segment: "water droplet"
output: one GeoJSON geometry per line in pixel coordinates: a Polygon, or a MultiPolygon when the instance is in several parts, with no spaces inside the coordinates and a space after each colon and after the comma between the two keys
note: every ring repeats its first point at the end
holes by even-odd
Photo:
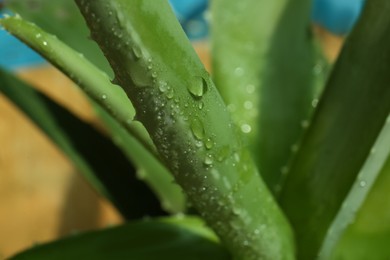
{"type": "Polygon", "coordinates": [[[42,37],[41,33],[38,33],[38,35],[37,33],[35,37],[38,39],[42,37]]]}
{"type": "Polygon", "coordinates": [[[226,145],[219,149],[216,155],[216,157],[217,161],[221,162],[227,158],[229,156],[230,150],[229,146],[226,145]]]}
{"type": "Polygon", "coordinates": [[[153,71],[152,74],[152,78],[156,78],[157,76],[157,72],[153,71]]]}
{"type": "Polygon", "coordinates": [[[195,144],[197,147],[202,147],[203,146],[203,142],[199,141],[196,141],[195,144]]]}
{"type": "Polygon", "coordinates": [[[232,188],[230,183],[228,179],[225,177],[223,177],[223,181],[224,185],[227,190],[231,190],[231,188],[232,188]]]}
{"type": "Polygon", "coordinates": [[[313,99],[311,103],[312,107],[315,108],[317,107],[319,100],[317,99],[313,99]]]}
{"type": "Polygon", "coordinates": [[[252,84],[250,84],[246,86],[246,90],[248,94],[253,94],[255,90],[255,86],[252,84]]]}
{"type": "Polygon", "coordinates": [[[47,46],[49,44],[45,41],[44,41],[41,43],[45,46],[47,46]]]}
{"type": "Polygon", "coordinates": [[[317,63],[313,68],[313,71],[315,75],[319,75],[323,70],[323,67],[321,63],[317,63]]]}
{"type": "Polygon", "coordinates": [[[166,94],[166,96],[168,99],[172,99],[174,96],[174,92],[172,88],[168,87],[166,94]]]}
{"type": "Polygon", "coordinates": [[[286,175],[288,173],[289,169],[287,166],[283,166],[280,171],[281,171],[282,175],[286,175]]]}
{"type": "Polygon", "coordinates": [[[204,164],[208,166],[212,165],[213,164],[213,160],[211,155],[207,155],[204,160],[204,164]]]}
{"type": "Polygon", "coordinates": [[[291,146],[291,151],[295,153],[296,152],[299,150],[299,145],[297,144],[295,144],[291,146]]]}
{"type": "Polygon", "coordinates": [[[204,105],[204,104],[201,100],[198,105],[199,110],[200,109],[203,109],[204,105]]]}
{"type": "Polygon", "coordinates": [[[134,45],[132,48],[132,50],[134,57],[138,60],[143,56],[142,49],[137,47],[137,46],[134,45]]]}
{"type": "Polygon", "coordinates": [[[367,185],[366,181],[363,180],[359,182],[359,186],[363,188],[364,187],[367,185]]]}
{"type": "Polygon", "coordinates": [[[244,72],[244,69],[240,67],[235,68],[235,72],[234,70],[235,75],[239,76],[243,76],[244,72]]]}
{"type": "Polygon", "coordinates": [[[240,156],[236,151],[233,156],[236,162],[240,162],[240,156]]]}
{"type": "Polygon", "coordinates": [[[137,178],[141,180],[145,179],[147,176],[147,172],[145,170],[141,169],[137,171],[136,174],[137,178]]]}
{"type": "Polygon", "coordinates": [[[230,113],[232,113],[236,111],[236,105],[231,103],[231,104],[228,105],[227,108],[230,113]]]}
{"type": "Polygon", "coordinates": [[[104,94],[100,97],[104,100],[107,99],[107,95],[105,94],[104,94]]]}
{"type": "Polygon", "coordinates": [[[220,179],[220,175],[218,171],[219,170],[213,169],[212,168],[211,173],[212,177],[216,180],[219,180],[220,179]]]}
{"type": "Polygon", "coordinates": [[[194,118],[191,122],[191,128],[192,132],[196,139],[201,140],[204,138],[205,133],[204,128],[202,123],[198,118],[194,118]]]}
{"type": "Polygon", "coordinates": [[[235,215],[239,215],[243,212],[242,211],[241,209],[237,207],[233,207],[233,209],[232,210],[235,215]]]}
{"type": "Polygon", "coordinates": [[[193,97],[197,98],[201,98],[207,90],[207,83],[205,79],[201,77],[194,77],[192,81],[188,84],[188,90],[193,97]]]}
{"type": "Polygon", "coordinates": [[[212,139],[211,138],[207,138],[205,142],[205,146],[207,149],[211,149],[212,148],[214,144],[212,139]]]}
{"type": "Polygon", "coordinates": [[[250,101],[245,101],[244,104],[244,108],[248,110],[252,109],[253,107],[253,103],[250,101]]]}
{"type": "Polygon", "coordinates": [[[301,127],[305,129],[309,127],[310,123],[308,120],[304,120],[302,121],[301,122],[301,127]]]}
{"type": "Polygon", "coordinates": [[[248,124],[242,124],[241,127],[241,131],[244,133],[250,133],[252,129],[250,125],[248,124]]]}
{"type": "Polygon", "coordinates": [[[167,83],[165,82],[160,82],[159,85],[159,90],[164,93],[165,92],[167,91],[167,83]]]}

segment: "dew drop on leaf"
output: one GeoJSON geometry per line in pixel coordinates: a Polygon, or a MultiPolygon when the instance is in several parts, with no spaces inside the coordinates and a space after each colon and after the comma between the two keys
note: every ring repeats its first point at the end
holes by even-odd
{"type": "Polygon", "coordinates": [[[251,84],[249,84],[246,86],[246,90],[248,94],[253,94],[255,90],[255,86],[251,84]]]}
{"type": "Polygon", "coordinates": [[[250,125],[248,124],[242,124],[241,127],[241,131],[244,133],[250,133],[252,129],[250,125]]]}
{"type": "Polygon", "coordinates": [[[201,98],[207,90],[207,83],[205,79],[201,77],[194,77],[190,83],[188,85],[188,90],[193,97],[197,98],[201,98]]]}
{"type": "Polygon", "coordinates": [[[159,85],[159,90],[164,93],[165,92],[167,91],[167,83],[165,82],[160,82],[159,85]]]}
{"type": "Polygon", "coordinates": [[[239,76],[243,76],[244,72],[244,69],[242,67],[239,67],[235,68],[235,72],[234,70],[235,75],[239,76]]]}
{"type": "Polygon", "coordinates": [[[297,144],[295,144],[291,146],[291,150],[294,154],[295,153],[299,150],[299,145],[297,144]]]}
{"type": "Polygon", "coordinates": [[[227,190],[231,190],[232,187],[229,181],[226,177],[223,177],[223,181],[224,185],[227,190]]]}
{"type": "Polygon", "coordinates": [[[138,60],[143,56],[142,51],[141,49],[134,45],[132,48],[133,53],[135,58],[138,60]]]}
{"type": "Polygon", "coordinates": [[[310,123],[308,120],[304,120],[302,121],[301,122],[301,127],[305,129],[309,127],[310,123]]]}
{"type": "Polygon", "coordinates": [[[205,133],[204,128],[202,123],[198,118],[194,118],[191,122],[191,128],[192,132],[196,139],[201,140],[204,138],[205,133]]]}
{"type": "Polygon", "coordinates": [[[319,100],[317,99],[313,99],[311,103],[312,107],[315,108],[318,104],[319,100]]]}
{"type": "Polygon", "coordinates": [[[213,164],[213,160],[211,155],[207,155],[204,160],[204,164],[208,166],[212,165],[213,164]]]}
{"type": "Polygon", "coordinates": [[[227,158],[230,152],[230,150],[229,146],[223,146],[223,147],[219,149],[216,155],[216,157],[217,161],[221,162],[227,158]]]}
{"type": "Polygon", "coordinates": [[[205,142],[205,146],[207,149],[211,149],[212,148],[214,144],[212,139],[211,138],[207,138],[205,142]]]}
{"type": "Polygon", "coordinates": [[[212,176],[215,180],[219,180],[220,178],[220,173],[217,171],[219,170],[213,169],[212,168],[211,173],[212,176]]]}
{"type": "Polygon", "coordinates": [[[174,92],[172,88],[168,87],[166,94],[166,96],[168,99],[172,99],[174,95],[174,92]]]}
{"type": "Polygon", "coordinates": [[[253,107],[253,103],[252,102],[248,100],[249,101],[245,101],[244,104],[244,108],[248,110],[252,109],[253,107]]]}

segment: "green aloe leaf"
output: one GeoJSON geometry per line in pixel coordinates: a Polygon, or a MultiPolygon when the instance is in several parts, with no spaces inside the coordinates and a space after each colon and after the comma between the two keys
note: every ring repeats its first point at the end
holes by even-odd
{"type": "Polygon", "coordinates": [[[276,193],[280,191],[283,174],[286,170],[286,165],[291,154],[291,148],[301,136],[308,118],[312,109],[311,105],[317,90],[315,86],[323,83],[321,66],[310,31],[311,0],[294,1],[282,0],[271,1],[253,0],[234,1],[214,0],[212,4],[213,20],[213,77],[236,123],[247,138],[248,143],[258,164],[260,172],[271,189],[276,193]]]}
{"type": "Polygon", "coordinates": [[[313,259],[319,249],[329,227],[356,178],[385,122],[390,110],[390,76],[389,72],[390,68],[390,18],[388,14],[390,10],[390,2],[369,0],[360,21],[347,40],[340,57],[336,63],[309,127],[294,159],[281,197],[281,204],[295,229],[298,246],[298,255],[303,259],[313,259]]]}
{"type": "Polygon", "coordinates": [[[96,66],[107,73],[109,76],[113,75],[112,71],[107,61],[96,43],[89,39],[89,32],[87,27],[74,1],[64,0],[7,0],[5,4],[7,8],[8,8],[22,16],[25,19],[34,23],[47,32],[57,36],[62,41],[72,48],[81,53],[96,66]]]}
{"type": "MultiPolygon", "coordinates": [[[[347,254],[349,259],[384,259],[387,257],[373,257],[373,254],[387,254],[388,258],[390,254],[388,246],[383,246],[386,242],[379,242],[385,237],[390,238],[390,205],[387,198],[390,194],[390,123],[390,116],[387,121],[373,147],[355,182],[337,215],[329,228],[320,252],[320,259],[330,259],[330,257],[341,238],[341,245],[337,246],[343,251],[342,255],[347,254]],[[357,245],[359,253],[351,249],[348,244],[358,243],[362,236],[358,233],[368,233],[371,242],[361,245],[357,245]],[[342,240],[344,232],[348,227],[348,231],[342,240]],[[362,252],[364,254],[358,257],[362,252]],[[353,255],[357,256],[352,258],[353,255]]],[[[346,259],[344,255],[341,259],[346,259]]]]}
{"type": "Polygon", "coordinates": [[[26,22],[17,16],[0,20],[0,23],[9,31],[41,54],[67,75],[81,87],[83,91],[103,109],[99,108],[95,105],[107,125],[107,127],[117,134],[114,138],[123,140],[121,147],[124,151],[137,166],[142,165],[146,165],[143,169],[147,176],[147,181],[156,192],[161,199],[166,210],[173,212],[182,212],[185,206],[183,194],[178,186],[172,184],[172,179],[171,175],[164,165],[159,162],[159,157],[156,155],[155,148],[144,128],[140,124],[133,121],[135,112],[131,104],[122,89],[112,84],[106,74],[103,73],[81,55],[73,50],[53,36],[45,32],[33,24],[26,22]],[[116,132],[119,126],[112,121],[110,117],[114,118],[127,132],[121,131],[116,132]],[[160,183],[160,185],[153,185],[153,183],[160,183]]]}
{"type": "Polygon", "coordinates": [[[389,199],[390,183],[390,156],[389,156],[386,163],[383,167],[376,181],[372,186],[371,190],[359,211],[356,217],[348,228],[338,245],[332,256],[332,259],[361,260],[368,259],[388,259],[390,255],[389,240],[390,242],[390,203],[389,199]]]}
{"type": "Polygon", "coordinates": [[[22,82],[7,72],[0,70],[0,93],[2,93],[8,98],[32,120],[70,159],[94,188],[102,195],[103,195],[113,202],[125,218],[130,219],[138,218],[148,215],[159,215],[164,214],[160,208],[159,202],[145,184],[137,179],[135,175],[135,170],[121,151],[105,136],[98,132],[89,125],[80,120],[42,94],[38,92],[25,83],[22,82]],[[141,202],[138,197],[143,197],[141,202]]]}
{"type": "Polygon", "coordinates": [[[210,230],[205,227],[203,222],[197,218],[191,217],[172,219],[147,220],[130,223],[120,226],[98,231],[90,232],[72,236],[50,243],[35,247],[14,256],[10,260],[37,259],[41,260],[48,259],[105,259],[140,259],[145,260],[164,259],[168,260],[197,259],[223,260],[230,259],[228,252],[217,242],[215,236],[210,230]]]}
{"type": "Polygon", "coordinates": [[[145,126],[165,163],[173,173],[177,182],[181,185],[194,206],[221,238],[236,258],[243,259],[292,259],[294,253],[292,235],[287,222],[258,174],[253,162],[241,143],[222,100],[213,83],[195,53],[172,11],[167,1],[158,1],[136,0],[131,2],[123,0],[110,1],[96,0],[84,1],[76,1],[91,30],[91,34],[104,52],[115,73],[115,81],[125,89],[137,112],[136,118],[145,126]]]}
{"type": "MultiPolygon", "coordinates": [[[[99,106],[95,105],[95,110],[101,119],[102,119],[114,141],[134,164],[137,166],[137,177],[146,182],[159,198],[160,199],[162,208],[167,211],[173,213],[181,213],[185,211],[186,207],[186,199],[180,187],[173,183],[173,177],[167,169],[151,154],[133,137],[127,133],[125,129],[121,125],[99,106]]],[[[138,200],[142,201],[142,203],[148,203],[143,198],[140,200],[138,195],[138,200]]]]}

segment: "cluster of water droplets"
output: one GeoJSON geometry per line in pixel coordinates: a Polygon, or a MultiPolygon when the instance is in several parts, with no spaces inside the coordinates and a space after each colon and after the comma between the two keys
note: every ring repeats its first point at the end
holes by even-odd
{"type": "MultiPolygon", "coordinates": [[[[252,133],[253,130],[252,119],[258,117],[258,111],[255,103],[253,94],[254,94],[256,89],[255,85],[251,83],[246,84],[239,87],[243,87],[238,94],[242,97],[238,101],[233,102],[227,105],[228,111],[232,114],[242,133],[247,134],[252,133]]],[[[246,80],[246,72],[244,67],[238,66],[233,69],[234,75],[238,78],[242,78],[242,80],[246,80]]]]}
{"type": "MultiPolygon", "coordinates": [[[[208,133],[202,114],[205,113],[204,97],[209,90],[208,82],[203,76],[196,76],[190,80],[186,87],[189,94],[189,100],[185,100],[183,95],[175,95],[175,91],[163,77],[157,65],[143,47],[138,37],[133,29],[118,12],[117,18],[118,22],[130,35],[130,40],[117,47],[131,50],[126,52],[131,61],[128,74],[138,89],[138,103],[145,103],[145,107],[140,111],[148,111],[153,105],[156,127],[153,139],[159,141],[159,150],[166,159],[173,161],[179,161],[182,156],[196,160],[198,152],[204,156],[201,163],[211,174],[202,176],[204,180],[204,185],[195,185],[187,190],[191,197],[201,198],[196,202],[201,209],[215,204],[219,207],[218,211],[230,212],[229,205],[235,204],[234,191],[240,188],[214,166],[217,162],[221,163],[228,159],[231,167],[239,167],[241,158],[239,154],[233,152],[229,144],[219,145],[215,142],[216,138],[212,133],[208,133]],[[187,121],[193,140],[187,140],[187,146],[184,150],[175,152],[170,135],[167,131],[167,126],[172,128],[180,120],[187,121]],[[208,186],[208,178],[221,181],[223,189],[231,191],[226,203],[219,201],[216,188],[208,186]]],[[[237,228],[241,227],[243,223],[235,223],[236,219],[240,222],[251,222],[248,212],[234,205],[232,214],[239,217],[233,217],[231,225],[239,224],[233,232],[238,232],[237,228]]],[[[245,133],[251,132],[251,126],[245,123],[241,125],[241,131],[245,133]]],[[[111,32],[118,39],[124,39],[123,33],[115,29],[111,32]]],[[[254,105],[250,100],[243,103],[244,109],[251,110],[254,105]]],[[[249,240],[244,239],[240,242],[244,247],[249,245],[249,240]]],[[[254,85],[247,85],[247,91],[253,93],[254,85]]],[[[243,75],[244,71],[237,69],[235,73],[243,75]]],[[[102,95],[102,101],[108,97],[102,95]]],[[[260,232],[259,228],[256,232],[260,232]]]]}

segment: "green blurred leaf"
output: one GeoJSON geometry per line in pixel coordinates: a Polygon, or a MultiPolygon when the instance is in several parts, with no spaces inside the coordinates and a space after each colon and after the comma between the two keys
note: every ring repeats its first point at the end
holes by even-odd
{"type": "MultiPolygon", "coordinates": [[[[365,260],[369,259],[378,260],[386,260],[390,258],[390,249],[389,245],[390,237],[390,232],[387,228],[386,232],[374,233],[356,231],[352,229],[348,231],[338,247],[338,249],[330,259],[339,260],[365,260]]],[[[389,217],[385,220],[389,223],[389,217]]]]}
{"type": "MultiPolygon", "coordinates": [[[[15,12],[19,14],[29,21],[33,22],[46,31],[56,36],[62,41],[72,48],[83,54],[88,60],[111,76],[113,75],[112,70],[103,54],[94,41],[89,38],[89,31],[74,1],[64,0],[36,0],[32,1],[18,0],[9,0],[6,5],[15,12]]],[[[119,141],[119,146],[130,159],[136,164],[141,177],[156,193],[162,201],[162,205],[164,209],[172,213],[183,212],[185,208],[185,199],[180,188],[171,185],[173,178],[165,167],[143,149],[137,141],[127,133],[119,128],[121,127],[108,115],[97,106],[95,107],[100,117],[109,129],[114,138],[119,141]]]]}
{"type": "Polygon", "coordinates": [[[390,208],[389,199],[390,181],[390,161],[389,159],[386,165],[358,214],[356,219],[345,233],[333,254],[331,259],[355,260],[376,259],[390,259],[390,249],[389,245],[390,237],[390,208]]]}
{"type": "Polygon", "coordinates": [[[366,200],[358,213],[356,218],[349,227],[337,246],[335,251],[331,259],[359,260],[372,259],[390,259],[390,249],[389,245],[390,237],[390,203],[389,199],[390,183],[390,157],[372,188],[366,200]]]}
{"type": "Polygon", "coordinates": [[[124,144],[120,146],[124,152],[137,166],[146,165],[143,170],[147,172],[148,182],[157,193],[162,200],[164,208],[172,212],[182,212],[184,209],[185,200],[180,188],[176,185],[172,185],[172,177],[168,170],[159,162],[159,158],[156,153],[155,148],[143,126],[138,123],[134,122],[135,111],[123,90],[117,86],[111,83],[106,74],[103,73],[81,55],[73,50],[53,36],[45,32],[33,24],[26,22],[17,16],[1,20],[0,21],[7,29],[37,51],[46,58],[78,84],[86,94],[100,106],[94,106],[98,111],[101,117],[111,131],[114,139],[121,139],[124,144]],[[120,130],[119,124],[127,131],[120,130]],[[159,183],[158,187],[152,183],[159,183]],[[118,122],[116,125],[114,121],[118,122]]]}
{"type": "Polygon", "coordinates": [[[390,43],[390,1],[383,1],[369,0],[360,21],[348,39],[331,75],[309,127],[291,166],[281,198],[281,204],[289,218],[295,230],[298,244],[298,255],[303,259],[313,259],[317,252],[332,221],[339,210],[343,201],[355,180],[385,122],[390,110],[390,51],[388,47],[390,43]]]}
{"type": "Polygon", "coordinates": [[[163,209],[171,213],[177,213],[184,212],[186,208],[186,200],[183,192],[179,186],[173,183],[174,179],[170,172],[134,138],[126,132],[126,130],[107,113],[97,105],[94,105],[95,110],[108,129],[114,141],[134,164],[137,166],[137,177],[146,182],[159,198],[163,209]]]}
{"type": "Polygon", "coordinates": [[[315,85],[321,85],[324,79],[323,75],[325,71],[316,51],[310,29],[311,0],[294,1],[282,0],[271,1],[247,0],[239,1],[213,0],[212,4],[213,18],[213,76],[217,86],[226,102],[235,122],[246,136],[263,178],[273,192],[279,192],[285,167],[291,154],[291,148],[301,136],[308,118],[312,109],[311,105],[316,89],[315,85]]]}
{"type": "Polygon", "coordinates": [[[23,17],[23,18],[36,24],[41,28],[46,31],[57,36],[62,41],[74,49],[81,53],[96,66],[104,71],[111,76],[113,75],[112,71],[107,61],[95,42],[89,39],[89,31],[74,1],[68,0],[6,0],[6,6],[23,17]]]}
{"type": "Polygon", "coordinates": [[[160,207],[159,202],[145,184],[137,179],[135,175],[135,170],[121,151],[105,136],[98,132],[89,125],[80,120],[42,94],[33,89],[10,74],[0,69],[0,93],[3,93],[8,98],[20,109],[62,150],[75,165],[94,188],[101,194],[107,197],[119,210],[125,218],[130,219],[138,218],[148,215],[159,215],[164,214],[160,207]]]}
{"type": "Polygon", "coordinates": [[[44,245],[35,247],[19,254],[11,258],[11,260],[33,259],[54,259],[59,260],[64,259],[93,259],[97,260],[116,259],[129,259],[156,260],[154,259],[169,260],[198,259],[223,260],[230,259],[228,252],[220,245],[215,240],[215,236],[204,224],[200,219],[191,217],[182,218],[141,221],[103,230],[76,235],[44,245]]]}
{"type": "MultiPolygon", "coordinates": [[[[361,169],[353,186],[328,230],[319,254],[320,259],[330,259],[330,256],[346,229],[352,224],[352,230],[356,225],[358,228],[363,225],[366,231],[378,233],[379,237],[383,237],[383,233],[389,233],[390,229],[390,205],[387,198],[390,194],[389,184],[390,186],[390,118],[389,116],[387,122],[378,137],[365,163],[361,169]],[[359,216],[362,216],[362,221],[355,221],[357,211],[359,216]]],[[[354,240],[356,237],[346,234],[348,240],[354,240]]],[[[373,251],[370,245],[365,248],[368,252],[373,251]]],[[[378,251],[385,251],[387,248],[378,251]]],[[[361,252],[363,247],[359,247],[361,252]]],[[[352,260],[357,258],[348,258],[352,260]]],[[[373,235],[368,236],[373,238],[373,235]]],[[[349,244],[349,241],[344,242],[349,244]]]]}

